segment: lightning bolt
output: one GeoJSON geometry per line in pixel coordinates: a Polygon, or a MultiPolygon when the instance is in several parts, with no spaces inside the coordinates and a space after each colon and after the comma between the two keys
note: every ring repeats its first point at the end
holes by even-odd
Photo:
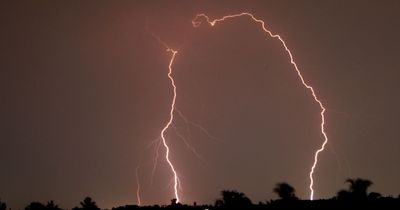
{"type": "Polygon", "coordinates": [[[137,187],[136,194],[138,205],[141,206],[141,202],[140,189],[139,174],[138,175],[139,171],[139,168],[141,167],[137,166],[135,172],[137,187]]]}
{"type": "Polygon", "coordinates": [[[192,25],[197,28],[202,23],[201,19],[205,19],[208,24],[213,27],[218,23],[230,19],[238,17],[246,16],[251,18],[254,22],[259,24],[264,32],[270,37],[278,39],[281,43],[290,58],[290,62],[293,66],[296,72],[304,87],[308,89],[311,93],[315,101],[319,106],[321,110],[320,114],[321,118],[321,122],[320,127],[324,140],[321,146],[316,151],[314,155],[314,161],[310,170],[309,175],[310,182],[309,186],[310,194],[310,200],[313,200],[314,196],[314,188],[313,190],[314,181],[313,174],[314,176],[315,169],[318,163],[318,157],[321,152],[325,150],[325,146],[328,142],[328,138],[325,129],[325,113],[326,109],[316,94],[314,88],[305,81],[296,63],[290,50],[287,46],[286,42],[282,39],[280,35],[274,34],[266,28],[265,23],[263,20],[256,18],[253,14],[246,12],[236,14],[223,16],[222,18],[215,19],[211,20],[206,14],[197,14],[192,21],[192,25]]]}
{"type": "MultiPolygon", "coordinates": [[[[166,151],[165,156],[166,161],[168,164],[173,174],[174,188],[174,195],[178,203],[180,200],[178,190],[180,183],[177,172],[174,165],[170,159],[170,149],[168,145],[166,140],[165,133],[172,125],[171,125],[174,119],[174,114],[177,95],[176,87],[174,79],[172,75],[173,71],[172,65],[173,65],[176,55],[178,51],[171,48],[158,36],[151,32],[148,27],[147,22],[145,27],[146,31],[162,45],[165,47],[167,52],[171,53],[170,62],[169,60],[168,70],[169,70],[167,75],[171,83],[173,90],[173,96],[170,108],[169,117],[168,121],[163,128],[160,133],[161,141],[166,151]]],[[[152,180],[156,168],[159,152],[158,154],[158,150],[159,146],[156,146],[156,156],[154,162],[152,173],[152,180]]]]}
{"type": "Polygon", "coordinates": [[[166,51],[172,53],[171,58],[168,67],[169,71],[167,75],[170,81],[173,88],[173,96],[170,111],[170,115],[169,119],[167,123],[161,131],[160,135],[162,140],[163,146],[165,147],[166,151],[165,157],[167,162],[170,167],[170,168],[173,173],[174,187],[174,191],[175,197],[178,203],[180,201],[178,191],[179,179],[175,168],[173,163],[171,162],[170,157],[170,149],[168,145],[166,140],[165,133],[171,125],[173,121],[174,117],[174,113],[177,95],[176,90],[177,89],[175,83],[174,79],[172,76],[173,69],[172,66],[178,51],[174,50],[173,49],[168,47],[166,51]]]}

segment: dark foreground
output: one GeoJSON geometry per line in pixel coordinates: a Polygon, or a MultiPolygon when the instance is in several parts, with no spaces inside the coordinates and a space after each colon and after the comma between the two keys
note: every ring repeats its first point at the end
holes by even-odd
{"type": "MultiPolygon", "coordinates": [[[[372,182],[366,179],[357,178],[355,179],[347,179],[345,183],[349,183],[348,189],[343,189],[337,192],[337,195],[330,199],[320,200],[300,200],[295,194],[295,189],[286,182],[278,183],[273,190],[280,199],[254,204],[244,193],[233,190],[225,190],[221,191],[221,197],[216,200],[214,205],[198,205],[195,203],[191,205],[177,203],[177,199],[172,199],[170,205],[165,205],[161,206],[157,205],[149,206],[127,205],[112,208],[112,210],[148,210],[157,209],[198,210],[228,210],[235,209],[258,210],[278,210],[282,209],[305,210],[337,210],[341,209],[374,210],[400,210],[400,195],[396,197],[390,196],[383,196],[379,193],[375,192],[368,192],[368,188],[372,185],[372,182]]],[[[48,201],[46,205],[39,202],[33,202],[26,206],[24,210],[64,210],[52,201],[48,201]]],[[[87,196],[78,206],[71,210],[101,210],[93,199],[87,196]]],[[[8,210],[6,203],[0,200],[0,210],[8,210]]]]}
{"type": "MultiPolygon", "coordinates": [[[[308,200],[274,200],[264,203],[255,204],[244,202],[237,200],[228,201],[216,202],[215,205],[197,205],[195,202],[193,205],[189,205],[177,203],[175,199],[172,200],[170,205],[165,205],[161,206],[157,205],[149,206],[127,205],[112,208],[112,210],[156,210],[160,209],[183,210],[228,210],[235,209],[258,210],[277,210],[282,209],[305,210],[334,210],[338,209],[377,210],[400,210],[400,198],[386,197],[381,197],[373,200],[343,200],[334,199],[324,200],[316,200],[312,201],[308,200]]],[[[24,210],[63,210],[56,205],[51,201],[45,205],[38,202],[31,202],[24,210]]],[[[80,207],[73,208],[72,210],[101,210],[91,198],[87,197],[84,201],[80,203],[80,207]]],[[[0,206],[2,210],[6,210],[5,208],[0,206]]]]}
{"type": "Polygon", "coordinates": [[[352,209],[381,210],[400,210],[400,198],[382,198],[377,200],[371,201],[365,201],[361,202],[351,201],[325,200],[314,200],[316,201],[303,200],[289,201],[289,202],[278,200],[272,201],[265,203],[254,204],[248,205],[234,205],[228,206],[224,205],[220,206],[212,205],[191,205],[173,204],[166,206],[142,206],[130,205],[113,208],[113,210],[130,210],[145,209],[143,210],[161,209],[204,210],[206,209],[213,210],[246,209],[253,210],[269,210],[282,209],[305,210],[323,210],[352,209]]]}

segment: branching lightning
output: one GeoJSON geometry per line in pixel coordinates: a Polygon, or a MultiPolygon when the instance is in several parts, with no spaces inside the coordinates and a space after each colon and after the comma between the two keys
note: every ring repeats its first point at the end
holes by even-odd
{"type": "Polygon", "coordinates": [[[182,140],[186,146],[197,158],[202,159],[204,158],[197,152],[197,151],[194,147],[190,145],[189,141],[179,132],[178,128],[173,125],[170,126],[174,129],[174,130],[177,136],[181,139],[182,139],[182,140]]]}
{"type": "Polygon", "coordinates": [[[314,157],[314,161],[310,170],[309,175],[310,182],[309,186],[310,192],[310,199],[313,200],[314,196],[314,191],[313,187],[314,181],[313,175],[318,162],[318,157],[320,153],[324,150],[327,143],[328,139],[327,135],[325,131],[325,114],[324,116],[326,110],[322,103],[315,93],[314,88],[307,83],[304,79],[296,63],[290,50],[287,46],[285,41],[278,34],[274,34],[269,30],[265,27],[265,22],[257,18],[253,14],[246,12],[236,14],[224,16],[221,18],[212,20],[205,14],[200,14],[196,15],[192,21],[193,27],[198,27],[202,23],[202,19],[205,19],[207,23],[214,27],[218,23],[230,19],[238,17],[245,16],[250,17],[252,20],[260,25],[262,29],[269,37],[278,39],[281,43],[290,58],[290,62],[293,66],[304,87],[306,87],[311,93],[315,101],[319,105],[321,110],[320,114],[321,118],[321,122],[320,126],[321,130],[324,140],[322,144],[319,149],[315,151],[314,157]]]}
{"type": "Polygon", "coordinates": [[[160,135],[162,140],[163,146],[165,147],[166,151],[165,157],[167,162],[170,167],[171,171],[173,172],[174,186],[174,191],[175,197],[178,203],[180,201],[178,191],[179,179],[175,168],[173,164],[170,159],[170,149],[168,145],[165,137],[165,133],[172,123],[174,118],[174,112],[176,101],[176,95],[177,97],[176,88],[177,90],[174,79],[172,76],[172,70],[173,72],[172,66],[175,59],[175,55],[179,52],[170,48],[167,48],[167,52],[171,52],[172,54],[168,67],[169,68],[168,77],[170,81],[173,88],[173,97],[171,105],[170,114],[169,120],[165,126],[161,131],[160,135]]]}
{"type": "Polygon", "coordinates": [[[213,136],[210,132],[206,131],[208,130],[202,126],[198,123],[193,122],[188,119],[177,107],[175,110],[178,115],[182,118],[187,125],[192,125],[192,126],[197,128],[201,131],[210,139],[215,141],[216,142],[222,142],[222,140],[217,137],[213,136]]]}
{"type": "Polygon", "coordinates": [[[154,157],[153,161],[153,165],[152,169],[151,176],[150,184],[153,184],[153,180],[156,169],[158,164],[159,152],[160,148],[162,144],[162,142],[161,138],[162,137],[158,138],[158,142],[156,142],[154,157]]]}
{"type": "MultiPolygon", "coordinates": [[[[152,35],[152,37],[156,39],[159,43],[165,47],[167,52],[171,53],[170,62],[169,60],[168,70],[169,70],[167,75],[171,83],[173,90],[173,96],[170,108],[169,115],[169,119],[161,131],[160,134],[161,141],[166,151],[165,156],[166,161],[168,164],[173,174],[174,188],[174,195],[178,202],[180,201],[180,197],[178,192],[178,188],[180,185],[180,183],[177,172],[174,165],[170,159],[170,149],[168,145],[166,140],[165,133],[172,125],[171,125],[174,119],[174,114],[177,95],[176,87],[174,79],[172,75],[173,74],[173,70],[172,66],[174,62],[176,55],[178,51],[171,48],[159,37],[150,31],[146,23],[146,31],[152,35]]],[[[152,172],[152,179],[156,168],[157,162],[159,154],[158,149],[161,144],[156,145],[156,155],[154,161],[152,172]]]]}
{"type": "MultiPolygon", "coordinates": [[[[198,128],[206,134],[210,139],[219,140],[219,139],[213,136],[205,129],[198,124],[190,121],[176,108],[177,88],[173,76],[173,68],[172,68],[176,55],[178,51],[171,48],[166,44],[157,36],[150,32],[151,34],[158,42],[164,46],[171,55],[168,67],[168,73],[167,75],[170,81],[172,87],[173,93],[169,114],[169,120],[162,129],[160,133],[160,137],[155,141],[156,145],[156,152],[152,172],[152,178],[155,172],[159,155],[159,148],[164,145],[165,151],[165,158],[173,174],[174,194],[178,203],[180,199],[178,188],[181,189],[181,184],[177,172],[173,163],[170,158],[170,148],[167,142],[165,134],[170,127],[174,128],[177,136],[181,138],[189,149],[191,149],[194,154],[199,157],[199,156],[195,149],[189,145],[184,136],[173,126],[174,116],[175,111],[186,123],[198,128]]],[[[250,17],[255,23],[260,24],[261,28],[269,37],[278,39],[284,48],[290,58],[290,62],[293,66],[303,86],[309,90],[314,100],[319,106],[321,110],[320,114],[321,118],[321,122],[320,127],[324,140],[321,146],[315,152],[314,157],[314,161],[310,170],[309,175],[310,182],[309,186],[310,192],[310,199],[313,200],[314,196],[314,191],[313,187],[314,183],[314,177],[313,177],[315,169],[318,163],[318,157],[321,152],[324,151],[325,147],[328,142],[328,138],[325,129],[325,112],[326,110],[322,103],[315,93],[314,88],[305,81],[296,63],[290,50],[287,46],[286,43],[279,34],[274,34],[265,27],[265,22],[257,18],[253,14],[246,12],[224,16],[221,18],[212,20],[205,14],[198,14],[192,21],[193,27],[199,27],[203,19],[213,27],[218,23],[230,19],[243,16],[250,17]]],[[[136,193],[139,206],[141,204],[139,179],[138,174],[138,167],[136,170],[136,180],[138,184],[136,193]]]]}

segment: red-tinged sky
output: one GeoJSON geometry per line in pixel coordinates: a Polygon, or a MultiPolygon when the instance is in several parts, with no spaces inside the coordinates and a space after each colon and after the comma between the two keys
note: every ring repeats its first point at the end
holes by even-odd
{"type": "Polygon", "coordinates": [[[153,143],[168,120],[172,91],[167,75],[170,55],[150,34],[149,30],[157,35],[178,52],[173,67],[178,94],[177,107],[189,121],[198,124],[208,131],[212,138],[201,129],[177,116],[166,135],[171,148],[171,156],[181,179],[181,200],[185,203],[213,203],[222,189],[234,189],[243,192],[255,202],[276,198],[271,190],[277,182],[286,181],[295,187],[298,197],[309,199],[308,176],[315,151],[323,141],[319,128],[320,110],[310,94],[301,84],[284,50],[278,41],[267,37],[249,18],[237,18],[220,24],[212,28],[204,24],[197,28],[192,27],[191,20],[198,13],[205,13],[214,18],[247,10],[266,22],[267,27],[284,38],[307,82],[314,87],[319,97],[326,107],[326,130],[330,141],[320,158],[315,174],[315,198],[331,198],[339,190],[346,187],[344,180],[350,177],[362,177],[373,181],[372,191],[396,196],[400,193],[399,142],[398,132],[400,112],[398,49],[400,45],[400,3],[396,1],[307,1],[49,1],[10,1],[0,3],[0,98],[0,198],[13,208],[22,208],[32,201],[45,201],[52,199],[63,208],[75,207],[87,195],[92,196],[102,208],[136,203],[135,169],[140,166],[138,171],[143,204],[167,204],[174,195],[171,171],[163,158],[165,151],[161,147],[159,162],[152,178],[153,159],[156,147],[153,143]],[[199,159],[186,145],[179,135],[184,137],[198,151],[199,159]]]}

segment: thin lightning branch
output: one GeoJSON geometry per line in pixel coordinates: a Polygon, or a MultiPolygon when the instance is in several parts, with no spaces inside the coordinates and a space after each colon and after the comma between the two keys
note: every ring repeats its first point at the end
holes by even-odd
{"type": "Polygon", "coordinates": [[[139,170],[140,166],[137,166],[135,171],[136,179],[137,187],[136,194],[138,205],[141,206],[141,200],[140,191],[141,193],[139,178],[139,170]]]}
{"type": "MultiPolygon", "coordinates": [[[[188,123],[185,122],[185,126],[187,134],[189,137],[190,138],[192,138],[192,132],[190,128],[188,123]]],[[[176,114],[177,112],[180,117],[181,115],[180,116],[181,113],[177,107],[176,108],[176,114]]]]}
{"type": "Polygon", "coordinates": [[[178,128],[173,125],[170,126],[174,129],[174,130],[177,136],[182,139],[182,140],[186,146],[197,158],[202,159],[204,158],[197,152],[197,151],[194,147],[190,145],[189,141],[179,132],[178,128]]]}
{"type": "Polygon", "coordinates": [[[344,170],[341,163],[344,162],[345,166],[347,170],[346,173],[347,173],[346,177],[352,177],[351,168],[348,161],[346,157],[342,155],[342,156],[339,155],[331,141],[327,145],[327,146],[335,156],[336,161],[341,172],[342,171],[344,170]],[[342,159],[338,158],[341,157],[342,157],[342,159]]]}
{"type": "Polygon", "coordinates": [[[186,124],[189,124],[193,126],[198,128],[199,129],[209,138],[216,141],[216,142],[220,142],[223,141],[218,138],[214,136],[207,131],[208,130],[204,128],[204,127],[197,123],[191,121],[186,117],[183,114],[177,107],[175,110],[178,115],[183,119],[186,124]]]}
{"type": "Polygon", "coordinates": [[[198,14],[192,21],[193,27],[198,27],[202,22],[201,18],[204,18],[207,22],[209,24],[213,27],[216,23],[220,22],[237,17],[246,16],[250,17],[252,20],[260,25],[263,31],[269,35],[269,37],[278,39],[286,51],[290,59],[290,61],[294,68],[304,87],[309,89],[314,99],[319,105],[321,110],[320,114],[321,118],[321,122],[320,126],[321,128],[321,132],[324,138],[324,140],[320,148],[315,152],[314,157],[314,161],[312,165],[311,169],[309,173],[310,183],[309,187],[310,191],[310,200],[313,200],[314,196],[314,191],[313,187],[314,181],[313,176],[316,166],[318,162],[318,157],[321,152],[325,149],[325,145],[327,144],[328,140],[327,133],[326,135],[324,124],[325,126],[325,116],[324,114],[326,110],[322,103],[317,96],[312,86],[309,85],[304,79],[294,59],[290,50],[287,46],[285,41],[278,34],[274,34],[266,28],[264,21],[257,19],[253,14],[246,12],[236,14],[224,16],[221,18],[212,20],[205,14],[198,14]]]}
{"type": "Polygon", "coordinates": [[[153,182],[154,176],[158,163],[159,155],[159,151],[162,144],[162,140],[160,136],[149,143],[147,147],[152,147],[154,144],[154,152],[153,165],[151,175],[150,183],[152,186],[153,182]]]}
{"type": "Polygon", "coordinates": [[[157,145],[160,141],[161,143],[161,137],[159,137],[155,139],[148,144],[147,147],[148,148],[152,147],[153,145],[157,145]]]}
{"type": "Polygon", "coordinates": [[[151,174],[151,178],[150,182],[151,186],[153,183],[154,175],[158,164],[159,152],[160,148],[162,144],[161,137],[157,144],[155,149],[155,153],[153,161],[153,166],[151,174]]]}

